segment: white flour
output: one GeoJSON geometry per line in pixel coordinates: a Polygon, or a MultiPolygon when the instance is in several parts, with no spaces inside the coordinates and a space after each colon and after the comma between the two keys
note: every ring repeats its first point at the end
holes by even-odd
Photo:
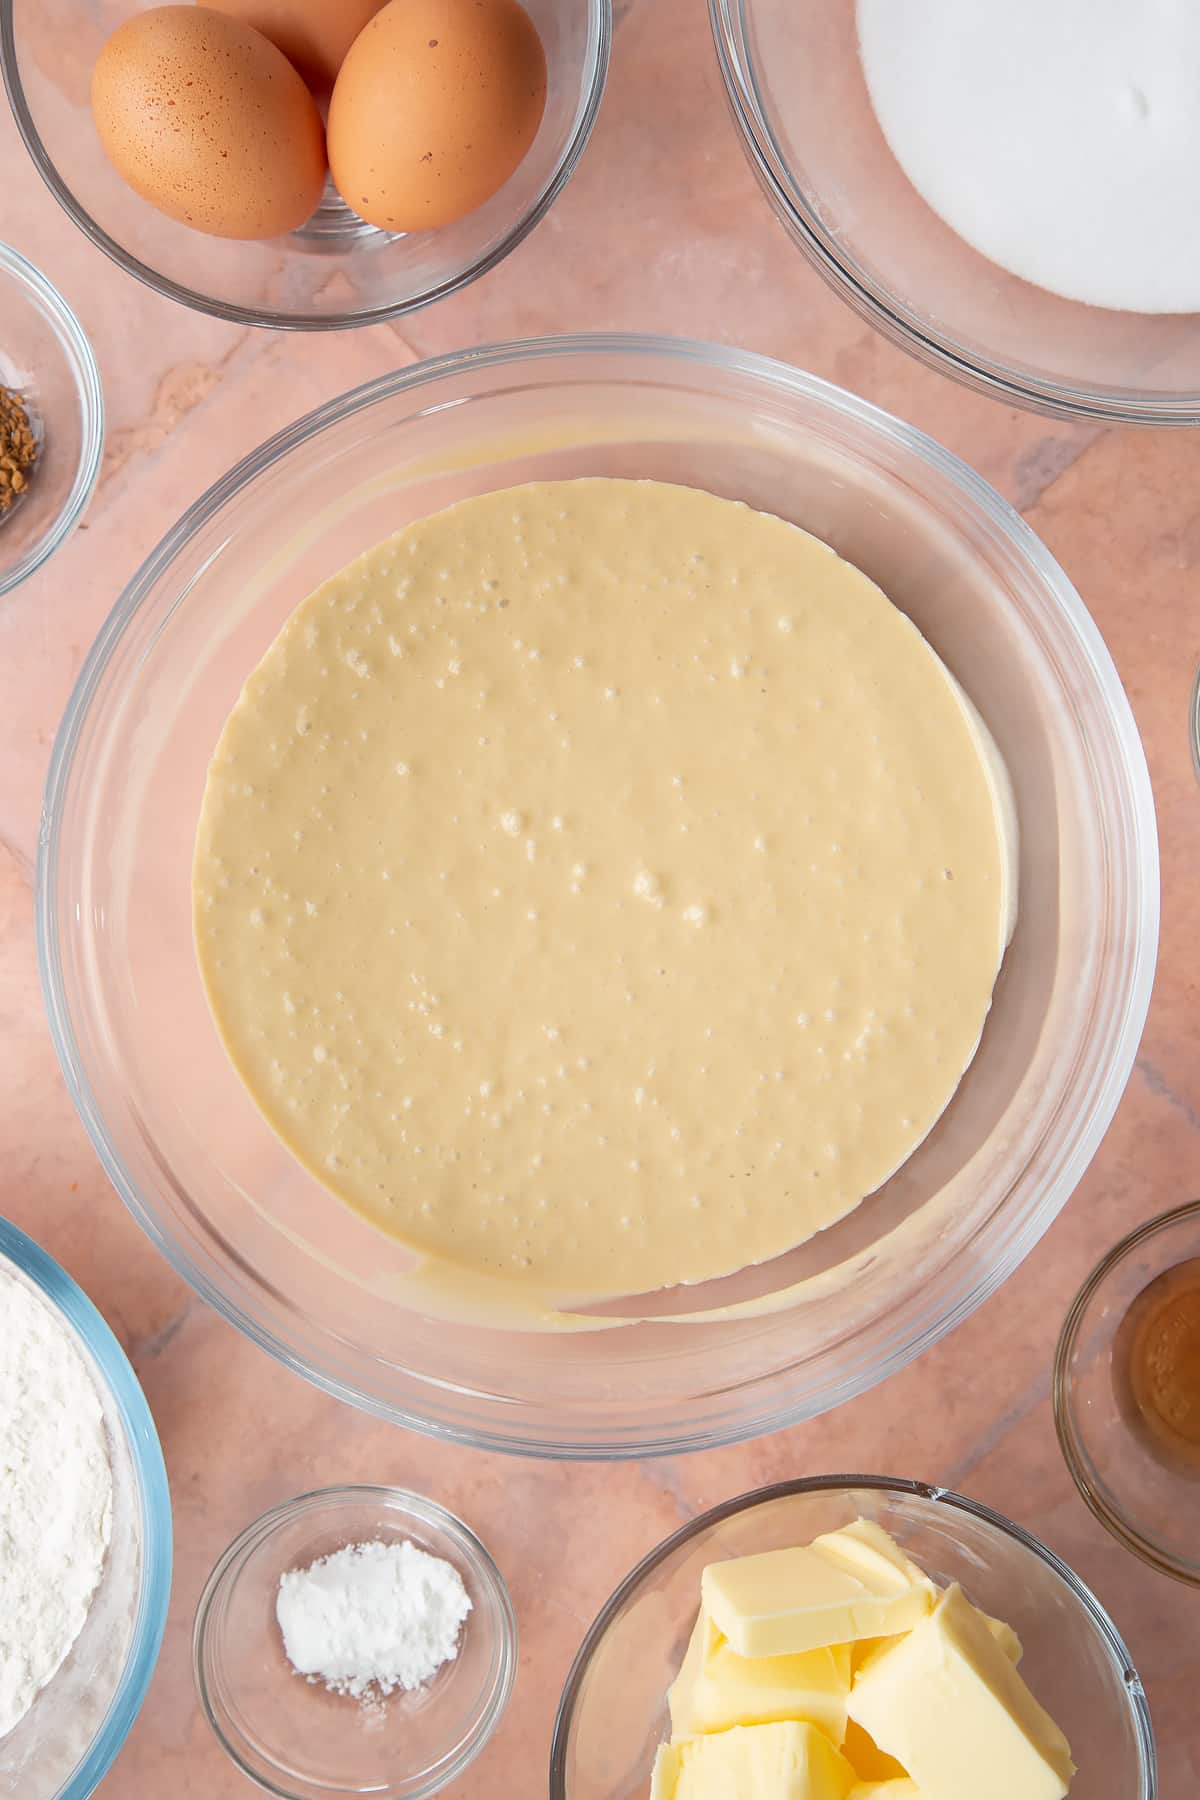
{"type": "Polygon", "coordinates": [[[1051,291],[1101,307],[1163,313],[1200,311],[1200,233],[1195,230],[1195,191],[1200,152],[1200,6],[1189,0],[900,0],[856,0],[865,77],[880,125],[898,162],[921,195],[967,242],[1004,267],[1051,291]]]}
{"type": "Polygon", "coordinates": [[[349,1545],[303,1569],[286,1572],[281,1578],[275,1607],[287,1657],[297,1671],[339,1693],[361,1698],[374,1688],[386,1696],[398,1687],[407,1691],[422,1686],[457,1653],[459,1633],[472,1604],[458,1571],[448,1562],[430,1555],[410,1542],[375,1542],[349,1545]]]}
{"type": "Polygon", "coordinates": [[[111,1532],[112,1475],[101,1401],[82,1357],[67,1327],[33,1289],[0,1265],[0,1739],[10,1732],[30,1708],[37,1694],[62,1665],[82,1629],[103,1570],[111,1532]]]}

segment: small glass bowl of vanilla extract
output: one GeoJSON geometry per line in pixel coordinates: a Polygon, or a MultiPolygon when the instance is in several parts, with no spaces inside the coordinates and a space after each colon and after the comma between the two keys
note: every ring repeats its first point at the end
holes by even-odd
{"type": "Polygon", "coordinates": [[[1117,1539],[1161,1572],[1200,1587],[1200,1536],[1194,1527],[1200,1502],[1200,1201],[1193,1201],[1139,1227],[1114,1247],[1088,1277],[1070,1309],[1059,1340],[1054,1370],[1054,1411],[1059,1440],[1071,1475],[1090,1509],[1117,1539]]]}

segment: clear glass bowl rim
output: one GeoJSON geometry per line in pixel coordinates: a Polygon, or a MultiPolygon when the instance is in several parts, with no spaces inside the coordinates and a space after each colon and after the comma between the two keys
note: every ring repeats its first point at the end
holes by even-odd
{"type": "Polygon", "coordinates": [[[519,246],[550,209],[575,170],[590,140],[607,82],[613,32],[612,0],[584,0],[596,13],[594,55],[584,74],[584,105],[575,131],[534,203],[497,245],[459,274],[410,299],[374,307],[327,314],[296,314],[242,306],[212,298],[170,279],[127,251],[89,215],[59,176],[30,111],[20,77],[13,21],[13,0],[0,0],[0,70],[20,135],[37,171],[62,209],[85,236],[126,273],[171,300],[230,323],[288,331],[354,329],[407,315],[459,291],[492,269],[519,246]]]}
{"type": "Polygon", "coordinates": [[[0,278],[6,276],[22,284],[54,331],[73,374],[82,420],[80,453],[70,492],[60,513],[38,542],[7,572],[0,568],[0,597],[8,593],[44,564],[60,547],[74,529],[90,499],[100,473],[105,431],[103,390],[98,364],[90,343],[75,314],[60,293],[34,265],[8,244],[0,242],[0,278]]]}
{"type": "Polygon", "coordinates": [[[1090,1464],[1075,1424],[1070,1364],[1082,1323],[1092,1299],[1114,1269],[1143,1244],[1183,1222],[1200,1220],[1200,1199],[1183,1204],[1136,1227],[1111,1248],[1089,1274],[1072,1303],[1060,1333],[1053,1366],[1053,1412],[1058,1441],[1069,1472],[1081,1498],[1105,1529],[1123,1546],[1160,1573],[1191,1586],[1200,1587],[1200,1563],[1184,1564],[1141,1535],[1125,1514],[1109,1506],[1087,1472],[1090,1464]]]}
{"type": "Polygon", "coordinates": [[[969,466],[927,436],[860,398],[773,358],[685,339],[620,333],[555,336],[479,347],[433,358],[363,384],[294,422],[245,456],[186,511],[136,573],[108,616],[84,662],[55,740],[45,791],[38,852],[36,925],[40,977],[52,1037],[68,1090],[109,1178],[143,1229],[190,1286],[260,1346],[329,1392],[422,1433],[480,1448],[537,1457],[608,1460],[703,1449],[772,1431],[813,1415],[814,1408],[777,1401],[719,1431],[677,1430],[670,1436],[571,1441],[534,1439],[381,1404],[323,1371],[312,1357],[284,1344],[219,1287],[169,1235],[124,1169],[82,1066],[64,984],[56,906],[64,798],[68,793],[80,736],[96,689],[132,620],[188,541],[250,482],[323,431],[387,398],[412,393],[465,370],[483,377],[514,364],[562,359],[641,356],[733,374],[832,409],[926,464],[976,506],[1013,552],[1033,566],[1090,656],[1128,780],[1134,842],[1130,850],[1131,922],[1137,936],[1112,1057],[1094,1081],[1073,1148],[1061,1155],[1058,1173],[1006,1233],[992,1232],[986,1268],[965,1250],[955,1266],[959,1273],[938,1316],[889,1336],[872,1368],[830,1385],[819,1410],[827,1410],[884,1380],[940,1339],[996,1290],[1049,1228],[1096,1151],[1124,1090],[1143,1028],[1154,977],[1159,921],[1158,853],[1152,789],[1136,725],[1102,637],[1069,579],[1018,513],[969,466]]]}
{"type": "Polygon", "coordinates": [[[206,1669],[208,1627],[213,1603],[226,1579],[245,1554],[266,1540],[278,1527],[330,1505],[360,1501],[389,1502],[454,1539],[497,1604],[499,1669],[486,1705],[462,1743],[451,1764],[439,1772],[435,1782],[414,1791],[410,1800],[425,1800],[459,1777],[486,1747],[506,1711],[516,1677],[519,1640],[517,1620],[508,1586],[490,1551],[466,1523],[435,1500],[398,1487],[378,1484],[345,1484],[313,1490],[274,1505],[243,1529],[220,1555],[205,1582],[194,1616],[192,1639],[193,1675],[202,1713],[228,1758],[250,1781],[279,1800],[293,1800],[290,1789],[265,1782],[260,1773],[250,1771],[220,1725],[212,1706],[206,1669]]]}
{"type": "Polygon", "coordinates": [[[157,1661],[166,1622],[172,1575],[172,1510],[166,1471],[158,1435],[148,1403],[130,1363],[103,1316],[73,1279],[32,1239],[4,1218],[0,1218],[0,1255],[8,1258],[45,1296],[84,1342],[112,1397],[124,1429],[137,1482],[142,1516],[142,1577],[137,1609],[125,1666],[107,1712],[87,1751],[53,1800],[86,1800],[107,1773],[138,1715],[157,1661]]]}
{"type": "Polygon", "coordinates": [[[581,1688],[595,1650],[628,1599],[651,1577],[658,1566],[679,1548],[724,1520],[773,1501],[798,1495],[862,1490],[937,1503],[991,1526],[1039,1558],[1065,1583],[1094,1623],[1121,1675],[1136,1733],[1143,1782],[1137,1800],[1157,1800],[1158,1786],[1155,1741],[1148,1700],[1123,1640],[1105,1608],[1068,1565],[1038,1539],[994,1509],[949,1489],[913,1480],[866,1474],[840,1474],[796,1479],[768,1485],[714,1506],[664,1539],[639,1562],[612,1593],[588,1629],[568,1673],[555,1719],[550,1758],[550,1800],[567,1800],[565,1764],[570,1727],[581,1688]]]}
{"type": "Polygon", "coordinates": [[[969,356],[929,322],[901,309],[887,288],[851,268],[814,207],[807,204],[765,122],[765,108],[746,49],[746,20],[756,0],[708,0],[711,30],[726,96],[749,162],[772,207],[794,241],[830,286],[869,324],[922,363],[998,401],[1052,417],[1142,426],[1193,426],[1200,422],[1200,395],[1173,398],[1121,389],[1081,389],[1020,374],[1002,363],[969,356]]]}

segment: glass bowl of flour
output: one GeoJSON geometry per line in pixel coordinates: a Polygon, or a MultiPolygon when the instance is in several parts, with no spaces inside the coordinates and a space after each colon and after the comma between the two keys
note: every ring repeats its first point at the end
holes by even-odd
{"type": "Polygon", "coordinates": [[[154,1423],[135,1375],[103,1318],[65,1272],[28,1237],[0,1218],[0,1460],[7,1471],[0,1510],[7,1547],[0,1585],[4,1601],[0,1630],[0,1789],[26,1800],[83,1800],[94,1791],[120,1749],[139,1711],[157,1659],[168,1606],[172,1559],[171,1507],[165,1470],[154,1423]],[[5,1428],[13,1429],[14,1444],[3,1443],[5,1428]]]}
{"type": "Polygon", "coordinates": [[[515,1677],[518,1650],[515,1613],[502,1575],[485,1547],[465,1524],[432,1500],[397,1488],[361,1485],[324,1489],[283,1502],[249,1525],[217,1561],[199,1601],[192,1639],[199,1702],[219,1741],[238,1769],[279,1800],[339,1800],[369,1794],[380,1800],[425,1800],[459,1777],[484,1749],[504,1713],[515,1677]]]}
{"type": "Polygon", "coordinates": [[[821,274],[866,320],[921,360],[1001,401],[1068,418],[1116,423],[1195,424],[1200,416],[1200,250],[1190,224],[1200,122],[1193,95],[1200,76],[1200,19],[1191,8],[1132,8],[1117,0],[1067,0],[1051,9],[1028,0],[965,8],[949,0],[709,0],[713,32],[730,105],[756,176],[793,239],[821,274]]]}

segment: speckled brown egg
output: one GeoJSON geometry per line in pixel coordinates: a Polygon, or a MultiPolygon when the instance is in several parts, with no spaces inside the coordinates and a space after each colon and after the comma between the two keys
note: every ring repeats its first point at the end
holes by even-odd
{"type": "Polygon", "coordinates": [[[545,52],[534,24],[516,0],[391,0],[360,33],[345,59],[333,92],[327,125],[332,176],[347,203],[369,222],[390,231],[417,231],[449,224],[483,204],[509,179],[532,145],[545,108],[547,75],[545,52]]]}
{"type": "Polygon", "coordinates": [[[104,152],[129,185],[162,213],[212,236],[266,240],[302,226],[320,201],[326,174],[323,128],[316,104],[302,78],[278,49],[253,28],[204,6],[162,6],[131,17],[104,45],[92,76],[92,109],[104,152]]]}
{"type": "Polygon", "coordinates": [[[289,59],[316,93],[329,93],[347,53],[357,35],[384,4],[386,0],[210,0],[214,9],[247,23],[274,43],[289,59]]]}

